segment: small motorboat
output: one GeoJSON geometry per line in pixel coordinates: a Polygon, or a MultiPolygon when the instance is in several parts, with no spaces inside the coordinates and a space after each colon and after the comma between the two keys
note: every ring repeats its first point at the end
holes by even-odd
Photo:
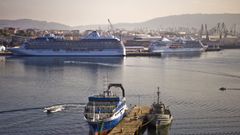
{"type": "Polygon", "coordinates": [[[63,110],[64,110],[64,106],[62,105],[55,105],[57,106],[53,106],[44,108],[44,112],[48,113],[52,113],[59,112],[63,110]]]}
{"type": "Polygon", "coordinates": [[[165,126],[170,125],[173,119],[173,116],[172,116],[170,111],[168,107],[164,107],[166,106],[161,102],[160,101],[160,97],[159,86],[158,89],[158,93],[157,91],[158,98],[157,103],[154,102],[151,107],[150,113],[149,113],[147,117],[150,122],[150,123],[152,126],[156,126],[156,128],[162,127],[165,126]]]}
{"type": "Polygon", "coordinates": [[[222,87],[220,88],[218,89],[222,91],[228,90],[224,87],[222,87]]]}

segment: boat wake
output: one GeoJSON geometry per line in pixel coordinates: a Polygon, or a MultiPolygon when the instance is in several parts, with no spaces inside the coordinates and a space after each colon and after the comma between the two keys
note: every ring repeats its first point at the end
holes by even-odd
{"type": "Polygon", "coordinates": [[[10,110],[0,111],[0,114],[6,113],[19,112],[33,110],[39,110],[43,108],[44,107],[34,107],[32,108],[26,108],[18,109],[14,109],[10,110]]]}
{"type": "Polygon", "coordinates": [[[63,111],[70,112],[78,109],[82,110],[84,107],[86,103],[65,103],[61,104],[58,104],[47,106],[34,107],[26,108],[16,109],[8,110],[0,111],[0,114],[9,113],[22,112],[26,111],[39,110],[43,110],[43,112],[48,112],[47,110],[51,111],[52,113],[57,112],[63,111]]]}
{"type": "Polygon", "coordinates": [[[43,112],[49,113],[62,112],[72,112],[76,111],[79,112],[83,112],[84,106],[87,104],[85,103],[65,103],[63,104],[59,104],[53,105],[43,108],[43,112]]]}

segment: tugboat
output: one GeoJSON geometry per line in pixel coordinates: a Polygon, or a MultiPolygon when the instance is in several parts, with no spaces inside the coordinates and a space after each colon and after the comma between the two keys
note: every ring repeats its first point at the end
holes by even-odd
{"type": "Polygon", "coordinates": [[[163,127],[171,124],[173,117],[171,114],[171,113],[168,107],[164,107],[166,106],[161,102],[160,101],[160,93],[159,88],[158,86],[157,97],[158,95],[157,103],[154,102],[151,107],[151,109],[149,115],[147,116],[149,121],[151,121],[150,123],[151,125],[156,127],[157,128],[163,127]]]}
{"type": "Polygon", "coordinates": [[[125,91],[122,85],[113,83],[109,84],[107,90],[104,91],[103,94],[96,95],[88,97],[89,101],[85,107],[84,113],[84,117],[87,122],[88,122],[90,129],[90,134],[97,135],[105,135],[121,121],[125,115],[128,108],[127,108],[125,95],[125,91]],[[115,94],[114,95],[110,89],[113,87],[116,87],[121,88],[122,92],[122,96],[121,98],[115,94]]]}

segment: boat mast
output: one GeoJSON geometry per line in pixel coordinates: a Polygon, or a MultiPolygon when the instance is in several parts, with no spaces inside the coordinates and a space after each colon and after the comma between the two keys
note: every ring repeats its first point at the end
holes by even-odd
{"type": "Polygon", "coordinates": [[[103,88],[106,89],[108,88],[108,73],[107,71],[106,76],[103,77],[103,88]]]}
{"type": "Polygon", "coordinates": [[[105,91],[104,90],[104,94],[107,94],[104,96],[110,96],[111,94],[111,92],[109,88],[108,87],[108,71],[107,74],[105,78],[104,79],[104,89],[108,89],[105,91]]]}
{"type": "Polygon", "coordinates": [[[159,86],[158,88],[157,94],[158,96],[157,102],[159,105],[160,99],[160,95],[159,86]]]}

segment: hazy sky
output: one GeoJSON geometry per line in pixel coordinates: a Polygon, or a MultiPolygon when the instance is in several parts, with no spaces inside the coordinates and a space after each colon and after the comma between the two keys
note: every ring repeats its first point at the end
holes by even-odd
{"type": "Polygon", "coordinates": [[[73,26],[79,25],[96,24],[106,24],[108,17],[113,23],[126,22],[139,22],[158,17],[181,14],[206,13],[240,13],[240,0],[0,0],[0,19],[21,19],[25,18],[30,19],[43,20],[57,22],[73,26]]]}

